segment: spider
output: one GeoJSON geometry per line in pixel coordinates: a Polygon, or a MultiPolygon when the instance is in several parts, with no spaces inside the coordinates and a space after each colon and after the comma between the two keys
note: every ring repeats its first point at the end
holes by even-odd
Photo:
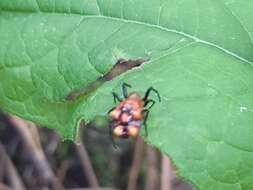
{"type": "Polygon", "coordinates": [[[113,99],[114,97],[114,102],[118,101],[120,103],[108,111],[109,116],[111,117],[110,134],[111,138],[113,135],[117,137],[123,138],[136,137],[139,133],[142,124],[142,122],[145,128],[145,136],[148,136],[147,125],[147,121],[149,114],[149,110],[153,107],[156,102],[152,99],[149,99],[149,96],[152,91],[157,95],[159,102],[161,101],[160,95],[158,91],[152,87],[148,88],[143,98],[136,92],[132,92],[128,94],[127,89],[132,87],[128,84],[123,82],[122,86],[122,90],[124,98],[120,98],[118,94],[112,91],[113,99]]]}

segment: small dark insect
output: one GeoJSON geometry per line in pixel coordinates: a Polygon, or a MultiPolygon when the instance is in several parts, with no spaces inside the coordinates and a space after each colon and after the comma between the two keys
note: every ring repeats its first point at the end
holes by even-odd
{"type": "Polygon", "coordinates": [[[113,91],[112,94],[114,98],[114,102],[118,101],[119,103],[117,106],[112,108],[108,113],[111,118],[110,133],[111,137],[113,135],[117,137],[123,138],[134,137],[138,135],[142,124],[144,125],[145,129],[145,135],[148,136],[147,127],[147,121],[149,113],[150,108],[156,103],[153,99],[149,99],[150,92],[155,92],[158,97],[160,103],[161,99],[157,90],[152,87],[148,88],[143,98],[136,92],[127,93],[127,87],[131,87],[129,84],[123,83],[122,88],[124,99],[122,99],[113,91]]]}

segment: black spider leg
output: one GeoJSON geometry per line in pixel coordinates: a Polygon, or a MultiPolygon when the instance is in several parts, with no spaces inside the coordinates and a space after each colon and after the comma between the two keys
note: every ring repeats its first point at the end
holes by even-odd
{"type": "Polygon", "coordinates": [[[154,105],[157,102],[152,99],[149,99],[144,102],[144,106],[146,110],[148,110],[151,109],[154,105]],[[146,108],[147,105],[150,104],[149,107],[146,108]],[[151,104],[150,103],[151,103],[151,104]]]}
{"type": "Polygon", "coordinates": [[[150,87],[146,92],[144,98],[143,97],[144,105],[145,109],[142,112],[143,116],[144,120],[143,118],[143,123],[145,131],[145,137],[149,136],[148,135],[147,125],[147,121],[149,114],[149,110],[153,107],[156,102],[157,101],[155,101],[152,99],[147,99],[151,91],[157,92],[156,93],[158,96],[159,101],[161,101],[160,96],[157,90],[156,90],[152,87],[150,87]],[[147,107],[145,106],[150,105],[147,107]]]}
{"type": "Polygon", "coordinates": [[[110,109],[107,113],[108,114],[117,107],[114,107],[110,109]]]}
{"type": "Polygon", "coordinates": [[[151,91],[155,92],[158,97],[159,102],[161,102],[161,98],[159,92],[155,89],[153,87],[149,87],[145,94],[143,99],[141,99],[145,102],[144,103],[148,101],[148,97],[149,97],[151,91]]]}
{"type": "MultiPolygon", "coordinates": [[[[131,85],[130,85],[126,83],[122,83],[122,90],[124,98],[126,98],[128,96],[127,87],[130,87],[131,89],[131,85]]],[[[123,101],[122,100],[117,93],[113,92],[112,93],[114,100],[115,104],[117,99],[118,103],[119,102],[123,101]]]]}
{"type": "MultiPolygon", "coordinates": [[[[111,120],[109,126],[108,124],[109,130],[109,136],[114,148],[118,148],[118,147],[115,142],[114,139],[112,131],[112,127],[111,122],[112,122],[111,120]]],[[[110,109],[107,113],[108,114],[117,107],[114,107],[110,109]]]]}
{"type": "Polygon", "coordinates": [[[145,131],[145,137],[149,136],[148,135],[147,125],[147,121],[149,114],[149,110],[148,109],[144,109],[142,112],[143,116],[144,120],[143,118],[143,123],[145,131]]]}
{"type": "Polygon", "coordinates": [[[123,101],[122,100],[117,93],[113,92],[112,93],[114,100],[115,104],[117,99],[118,103],[119,102],[123,101]]]}
{"type": "Polygon", "coordinates": [[[117,149],[118,147],[115,142],[114,139],[112,131],[112,126],[113,125],[109,124],[109,133],[110,139],[112,143],[114,148],[117,149]]]}
{"type": "Polygon", "coordinates": [[[123,82],[122,86],[122,90],[124,98],[127,98],[128,94],[127,89],[127,87],[131,88],[131,85],[128,84],[123,82]]]}

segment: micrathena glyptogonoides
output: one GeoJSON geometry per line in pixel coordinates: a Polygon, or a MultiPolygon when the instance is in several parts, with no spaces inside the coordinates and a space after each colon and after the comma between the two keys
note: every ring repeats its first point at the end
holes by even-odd
{"type": "Polygon", "coordinates": [[[148,88],[143,98],[136,92],[132,92],[128,94],[127,87],[131,87],[129,84],[123,83],[122,88],[124,99],[120,98],[118,94],[114,92],[112,92],[113,97],[116,104],[116,100],[120,103],[108,111],[109,116],[111,117],[110,132],[111,137],[113,135],[117,137],[123,138],[134,137],[138,135],[143,122],[145,129],[145,136],[149,135],[148,134],[147,129],[147,120],[149,113],[150,108],[156,103],[153,99],[149,99],[150,92],[155,92],[158,97],[160,103],[161,99],[157,90],[152,87],[148,88]]]}

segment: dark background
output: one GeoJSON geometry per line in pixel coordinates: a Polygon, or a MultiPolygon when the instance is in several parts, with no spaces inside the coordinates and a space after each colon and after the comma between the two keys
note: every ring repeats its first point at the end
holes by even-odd
{"type": "Polygon", "coordinates": [[[118,189],[127,190],[159,190],[191,190],[192,186],[175,176],[175,168],[168,157],[162,154],[156,149],[144,143],[140,136],[136,139],[116,140],[117,148],[115,149],[110,138],[106,127],[98,128],[95,123],[102,123],[99,120],[91,123],[83,128],[80,137],[80,143],[77,145],[70,141],[63,141],[54,130],[43,127],[38,127],[32,123],[2,112],[0,112],[0,190],[19,189],[17,190],[33,189],[31,190],[49,189],[96,190],[100,189],[105,190],[114,190],[118,189]]]}

